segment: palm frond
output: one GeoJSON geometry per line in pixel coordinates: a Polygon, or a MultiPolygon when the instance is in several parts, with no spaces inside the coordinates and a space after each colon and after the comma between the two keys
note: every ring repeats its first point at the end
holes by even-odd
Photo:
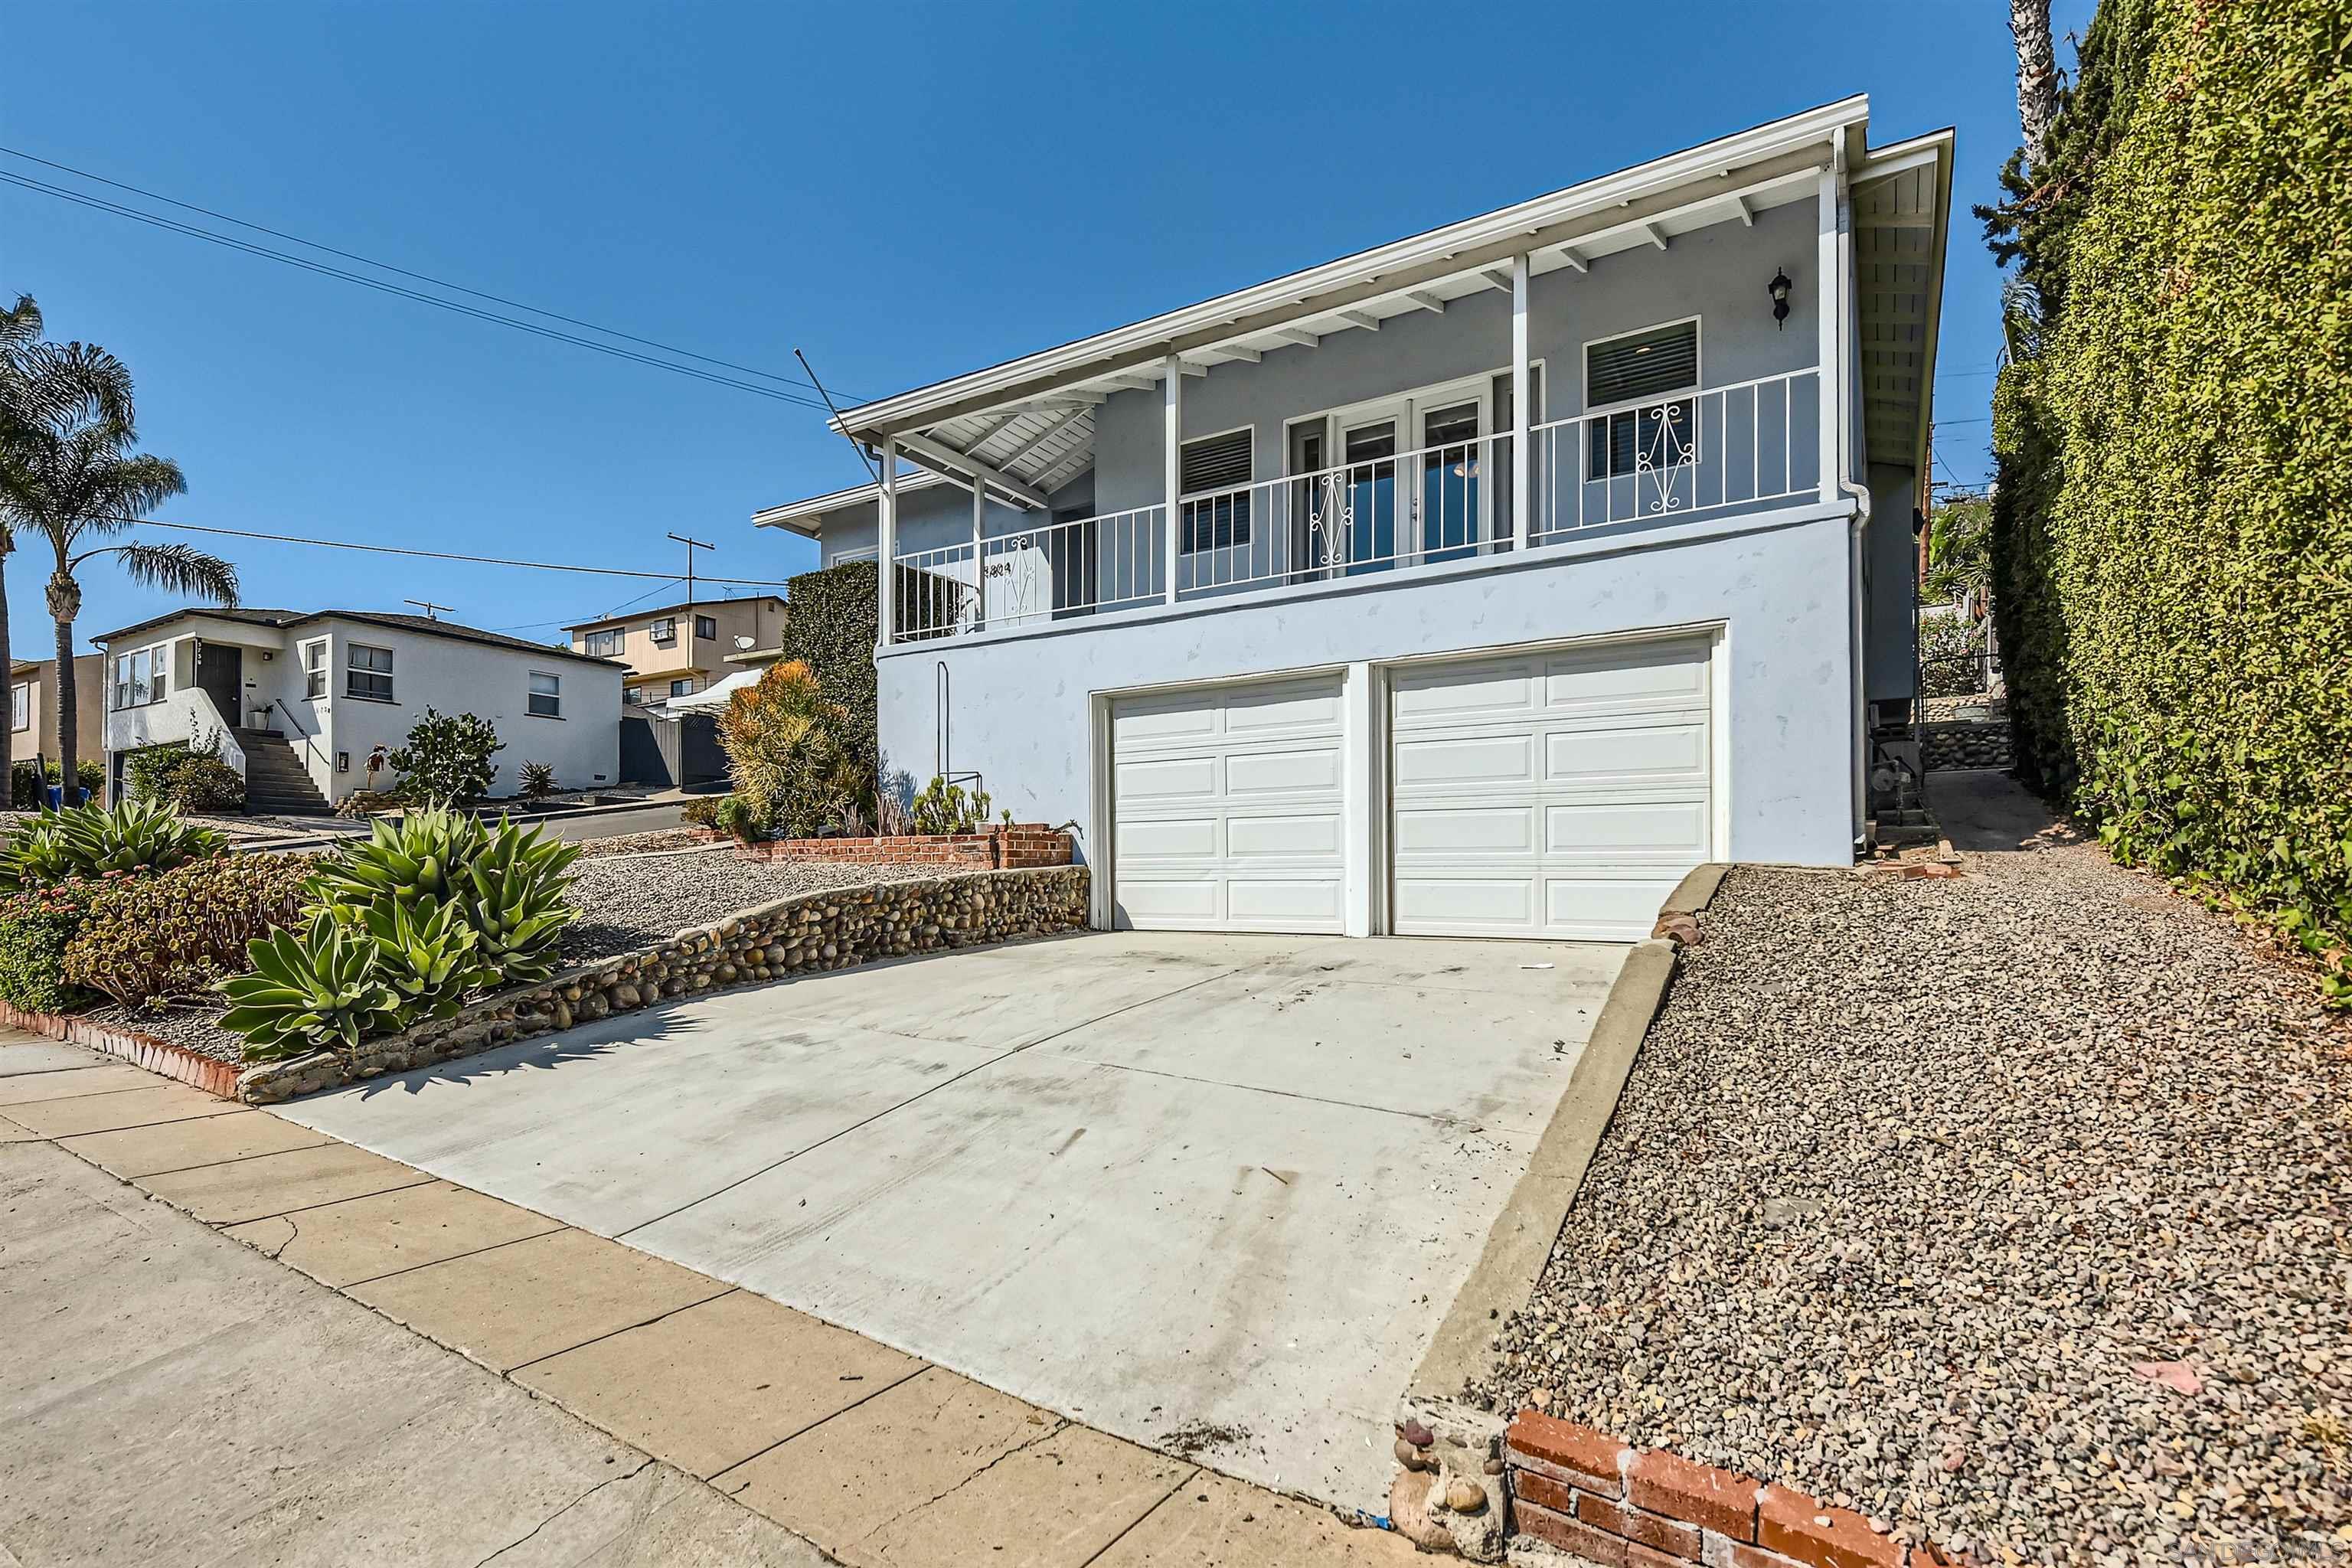
{"type": "Polygon", "coordinates": [[[116,555],[125,574],[139,584],[173,594],[204,596],[230,608],[238,604],[239,584],[236,568],[230,563],[189,545],[174,544],[130,544],[94,553],[116,555]]]}
{"type": "Polygon", "coordinates": [[[37,342],[22,346],[7,345],[7,329],[0,326],[0,346],[6,346],[10,362],[0,393],[7,416],[64,434],[92,423],[120,427],[127,440],[135,438],[134,403],[131,377],[126,366],[113,354],[95,344],[37,342]]]}

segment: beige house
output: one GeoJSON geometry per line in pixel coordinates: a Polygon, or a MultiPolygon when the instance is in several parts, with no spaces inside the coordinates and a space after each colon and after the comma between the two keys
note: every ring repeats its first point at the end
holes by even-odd
{"type": "MultiPolygon", "coordinates": [[[[13,761],[27,761],[37,754],[46,761],[56,758],[59,752],[57,660],[11,661],[9,679],[9,753],[13,761]]],[[[76,658],[79,748],[84,757],[97,757],[103,741],[103,679],[100,656],[87,655],[76,658]]]]}
{"type": "Polygon", "coordinates": [[[785,613],[783,598],[767,596],[696,601],[595,620],[567,627],[573,652],[621,661],[627,668],[625,700],[653,706],[703,691],[732,673],[763,665],[779,657],[785,613]]]}

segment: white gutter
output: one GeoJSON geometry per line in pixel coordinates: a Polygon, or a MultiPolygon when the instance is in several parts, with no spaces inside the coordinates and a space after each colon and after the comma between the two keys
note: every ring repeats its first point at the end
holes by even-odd
{"type": "Polygon", "coordinates": [[[1860,849],[1867,818],[1869,731],[1865,683],[1866,634],[1864,618],[1863,539],[1873,515],[1866,470],[1862,484],[1850,479],[1853,422],[1848,405],[1856,390],[1847,384],[1851,364],[1853,228],[1847,181],[1848,161],[1843,132],[1832,136],[1834,197],[1837,205],[1834,327],[1836,348],[1835,380],[1845,395],[1837,399],[1837,466],[1834,477],[1837,489],[1856,504],[1849,527],[1848,573],[1849,576],[1852,754],[1851,796],[1853,838],[1860,849]]]}

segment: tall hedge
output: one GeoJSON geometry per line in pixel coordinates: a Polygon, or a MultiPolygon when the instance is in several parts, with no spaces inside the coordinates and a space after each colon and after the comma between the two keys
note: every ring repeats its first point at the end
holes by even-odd
{"type": "Polygon", "coordinates": [[[874,561],[846,563],[789,579],[782,645],[785,658],[804,662],[816,675],[823,698],[845,709],[848,716],[840,737],[844,749],[870,772],[877,763],[877,678],[873,658],[878,615],[878,569],[874,561]]]}
{"type": "Polygon", "coordinates": [[[2273,918],[2331,963],[2333,994],[2352,998],[2341,955],[2352,921],[2352,79],[2342,0],[2105,0],[2084,44],[2081,83],[2063,111],[2048,166],[2011,184],[2019,203],[1989,216],[2013,223],[2032,293],[1995,399],[1995,589],[2021,759],[2093,820],[2116,851],[2273,918]]]}

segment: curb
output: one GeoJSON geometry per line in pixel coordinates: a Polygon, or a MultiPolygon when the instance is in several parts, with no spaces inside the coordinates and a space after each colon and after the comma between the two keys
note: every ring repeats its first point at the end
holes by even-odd
{"type": "Polygon", "coordinates": [[[236,1100],[237,1067],[152,1036],[109,1027],[84,1018],[26,1011],[0,1002],[0,1023],[121,1058],[144,1069],[227,1100],[236,1100]]]}

